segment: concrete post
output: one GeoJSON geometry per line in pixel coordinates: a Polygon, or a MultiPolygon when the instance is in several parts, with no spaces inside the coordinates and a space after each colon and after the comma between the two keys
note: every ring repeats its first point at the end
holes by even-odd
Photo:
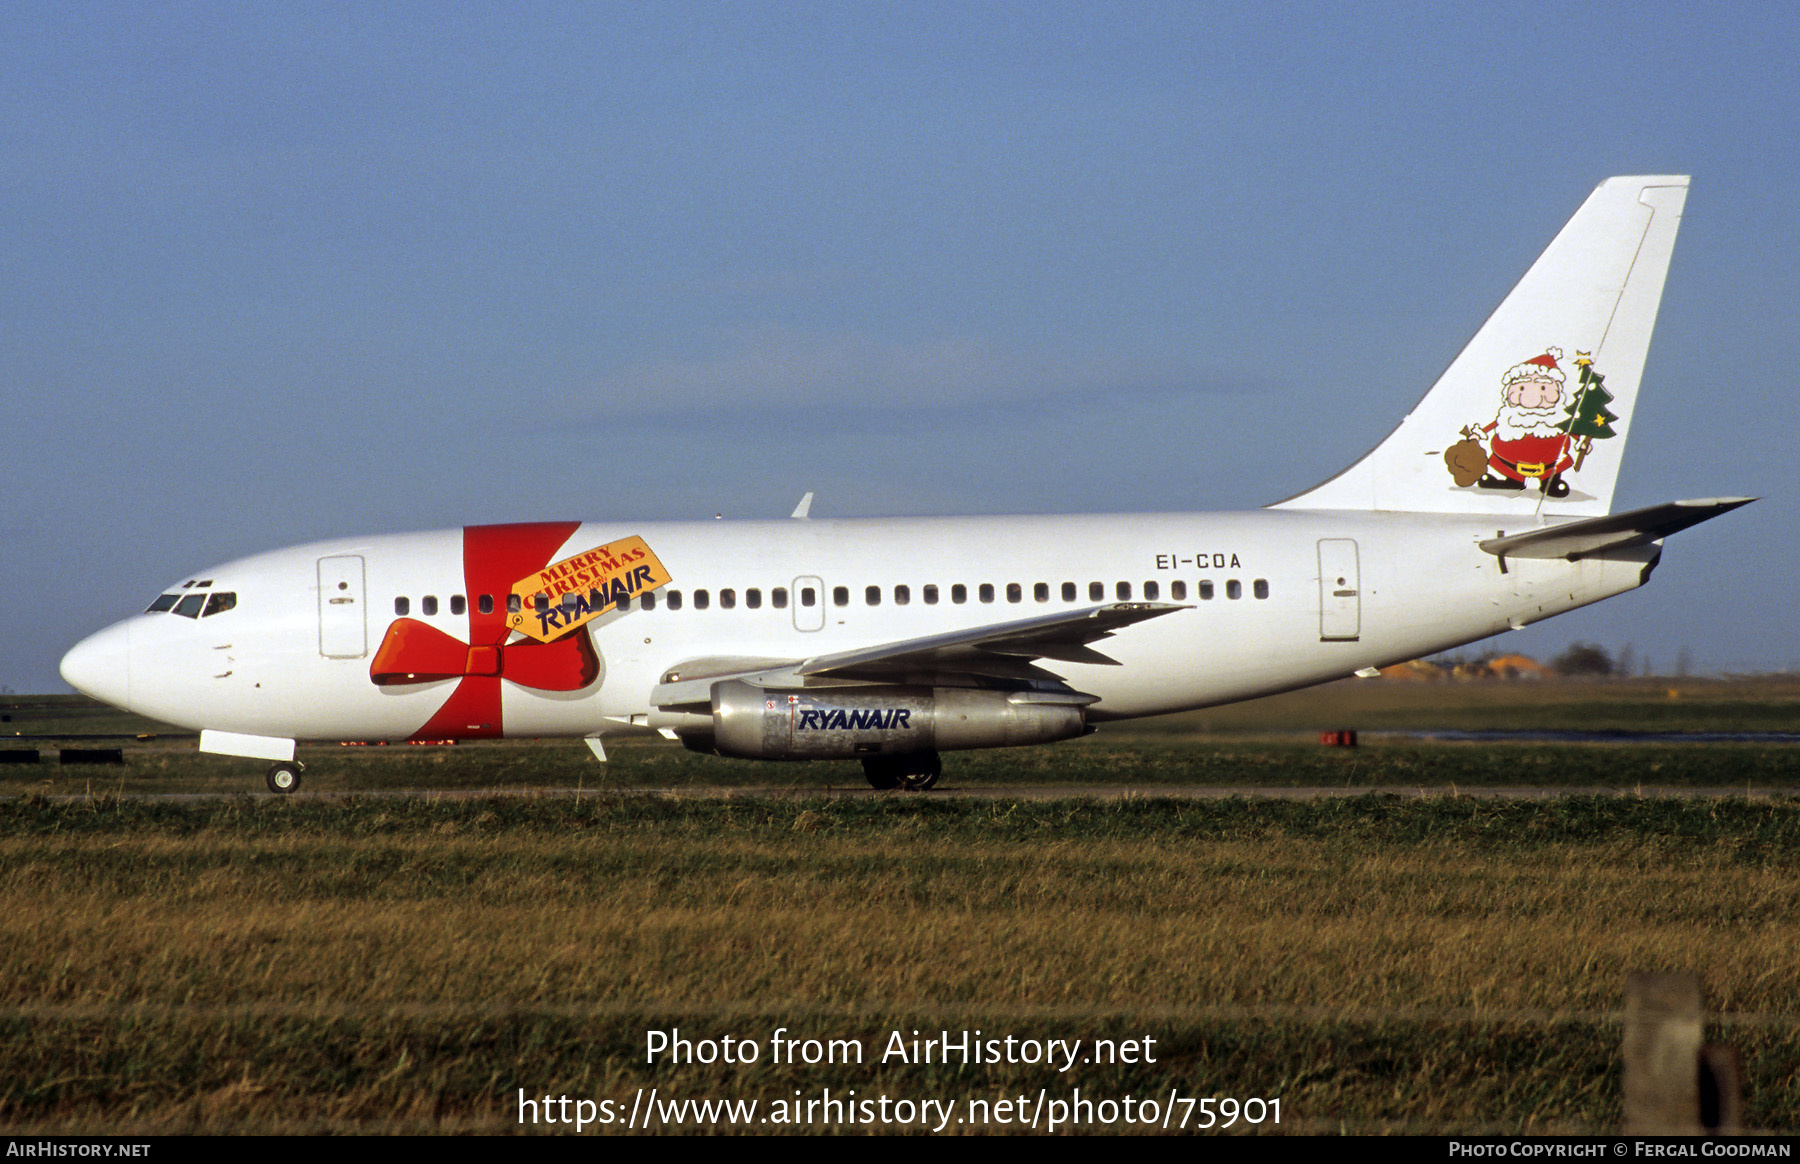
{"type": "Polygon", "coordinates": [[[1627,977],[1623,1049],[1624,1131],[1629,1134],[1701,1134],[1700,1057],[1703,1034],[1700,979],[1696,973],[1631,972],[1627,977]]]}

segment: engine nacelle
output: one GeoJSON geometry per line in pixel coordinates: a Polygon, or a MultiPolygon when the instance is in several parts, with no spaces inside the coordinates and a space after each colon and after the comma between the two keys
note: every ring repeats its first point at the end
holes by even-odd
{"type": "Polygon", "coordinates": [[[1085,707],[1094,698],[1073,693],[996,691],[946,687],[869,686],[790,690],[765,689],[740,680],[726,680],[713,685],[711,750],[735,757],[784,760],[830,759],[1046,743],[1086,735],[1085,707]]]}

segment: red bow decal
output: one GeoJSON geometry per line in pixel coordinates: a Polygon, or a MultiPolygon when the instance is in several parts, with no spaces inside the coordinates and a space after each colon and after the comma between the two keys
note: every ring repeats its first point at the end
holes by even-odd
{"type": "Polygon", "coordinates": [[[599,662],[587,633],[581,632],[547,643],[528,640],[504,646],[472,646],[424,622],[404,617],[391,624],[371,666],[371,680],[378,685],[408,684],[463,677],[499,677],[538,690],[573,691],[588,686],[599,673],[599,662]]]}
{"type": "Polygon", "coordinates": [[[503,736],[501,679],[538,690],[573,691],[590,685],[600,673],[600,662],[585,628],[549,643],[523,641],[509,645],[505,599],[516,581],[547,564],[579,526],[577,522],[464,527],[464,561],[470,635],[468,644],[419,620],[404,618],[391,623],[370,667],[371,682],[384,686],[457,678],[461,681],[438,711],[412,735],[414,739],[493,738],[503,736]],[[494,596],[489,613],[479,612],[480,595],[494,596]]]}

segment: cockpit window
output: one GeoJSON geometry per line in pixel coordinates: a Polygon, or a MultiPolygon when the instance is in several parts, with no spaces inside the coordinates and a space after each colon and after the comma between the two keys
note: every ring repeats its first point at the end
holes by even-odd
{"type": "Polygon", "coordinates": [[[211,592],[207,589],[212,585],[212,578],[200,581],[190,580],[182,585],[181,592],[165,593],[158,596],[147,609],[146,613],[170,612],[191,619],[207,617],[234,609],[237,604],[236,592],[211,592]]]}

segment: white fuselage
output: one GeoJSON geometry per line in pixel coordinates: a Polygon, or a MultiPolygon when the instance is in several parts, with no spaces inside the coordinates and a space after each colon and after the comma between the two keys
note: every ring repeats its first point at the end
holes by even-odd
{"type": "MultiPolygon", "coordinates": [[[[635,535],[651,547],[671,577],[649,610],[638,599],[587,624],[601,673],[579,690],[547,690],[502,678],[498,685],[504,736],[591,736],[650,721],[652,690],[670,669],[695,658],[798,660],[1122,600],[1173,602],[1187,608],[1121,630],[1095,645],[1118,664],[1043,662],[1071,688],[1099,698],[1087,712],[1090,722],[1167,713],[1293,689],[1448,648],[1591,603],[1642,584],[1661,545],[1581,560],[1499,560],[1476,545],[1499,529],[1493,516],[1266,510],[1245,513],[582,524],[555,553],[570,554],[635,535]]],[[[63,669],[72,685],[122,707],[188,728],[292,739],[401,739],[417,735],[447,701],[459,677],[378,686],[370,662],[399,613],[466,643],[478,595],[466,593],[463,530],[321,541],[229,562],[185,579],[234,596],[230,608],[196,618],[165,611],[133,616],[94,635],[70,652],[63,669]],[[346,562],[360,566],[360,579],[330,583],[346,562]]]]}

